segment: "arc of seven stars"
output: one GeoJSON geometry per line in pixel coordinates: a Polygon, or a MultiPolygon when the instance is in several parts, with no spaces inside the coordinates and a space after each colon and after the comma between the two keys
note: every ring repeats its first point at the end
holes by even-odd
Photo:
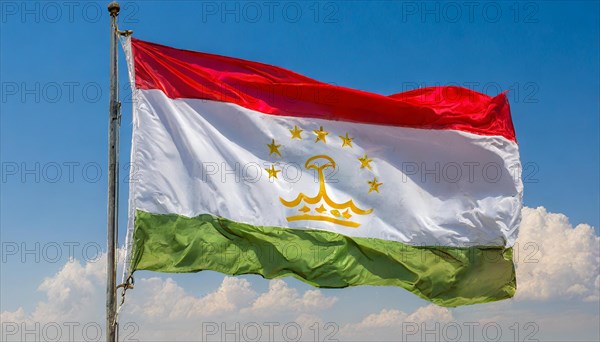
{"type": "MultiPolygon", "coordinates": [[[[316,136],[315,143],[322,142],[326,144],[326,136],[330,133],[324,130],[323,126],[320,126],[319,130],[313,130],[316,136]]],[[[279,150],[282,144],[277,144],[273,138],[271,143],[267,145],[269,149],[269,156],[276,154],[282,157],[282,156],[279,150]]],[[[365,154],[362,157],[358,158],[361,169],[365,168],[372,170],[371,162],[374,161],[365,154]]],[[[291,133],[291,140],[296,139],[303,140],[301,134],[304,130],[301,129],[296,125],[288,131],[291,133]]],[[[370,187],[368,193],[375,192],[379,193],[379,188],[383,183],[377,181],[375,176],[372,181],[367,182],[370,187]]],[[[342,141],[342,147],[346,147],[352,148],[352,142],[354,138],[350,137],[348,132],[346,132],[345,136],[338,136],[342,141]]],[[[265,169],[268,173],[269,179],[273,178],[278,179],[278,174],[282,170],[276,170],[273,164],[271,167],[265,169]]]]}

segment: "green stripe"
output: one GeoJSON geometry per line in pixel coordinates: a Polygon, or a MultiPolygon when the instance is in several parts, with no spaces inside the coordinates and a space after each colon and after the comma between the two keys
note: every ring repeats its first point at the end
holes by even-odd
{"type": "Polygon", "coordinates": [[[209,215],[202,215],[192,218],[175,215],[162,215],[136,211],[131,270],[144,270],[179,273],[212,270],[232,275],[249,274],[258,274],[268,279],[291,276],[318,287],[339,288],[358,285],[388,285],[402,287],[429,301],[442,306],[456,306],[494,301],[512,297],[516,289],[515,271],[512,261],[512,248],[492,247],[415,247],[397,242],[371,238],[352,238],[339,234],[318,230],[306,230],[248,225],[209,215]]]}

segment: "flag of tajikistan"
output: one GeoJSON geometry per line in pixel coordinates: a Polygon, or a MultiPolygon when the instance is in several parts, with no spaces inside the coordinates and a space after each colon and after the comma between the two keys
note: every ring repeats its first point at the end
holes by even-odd
{"type": "Polygon", "coordinates": [[[516,289],[512,250],[520,219],[522,193],[519,154],[507,99],[503,93],[494,98],[459,87],[433,87],[386,96],[326,84],[278,67],[238,59],[171,48],[131,38],[124,43],[134,89],[133,134],[128,244],[129,271],[192,272],[211,270],[229,274],[259,274],[266,278],[293,276],[314,286],[336,288],[359,285],[397,285],[437,304],[449,306],[487,302],[512,297],[516,289]]]}

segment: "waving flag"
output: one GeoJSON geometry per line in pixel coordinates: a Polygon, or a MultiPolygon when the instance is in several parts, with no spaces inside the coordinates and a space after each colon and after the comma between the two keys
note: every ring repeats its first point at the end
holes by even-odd
{"type": "Polygon", "coordinates": [[[493,301],[512,297],[517,286],[511,248],[516,238],[522,203],[519,154],[506,95],[491,97],[459,87],[433,87],[387,96],[326,84],[278,67],[233,58],[176,49],[131,38],[124,43],[134,87],[133,136],[128,245],[129,271],[190,272],[212,270],[228,274],[259,274],[266,278],[293,276],[314,286],[336,288],[359,285],[398,285],[438,305],[453,306],[493,301]]]}

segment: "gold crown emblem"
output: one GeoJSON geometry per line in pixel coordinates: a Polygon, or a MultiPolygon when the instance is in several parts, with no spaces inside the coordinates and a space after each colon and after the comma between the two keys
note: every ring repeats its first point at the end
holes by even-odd
{"type": "Polygon", "coordinates": [[[332,158],[326,155],[315,155],[307,160],[305,164],[305,169],[314,169],[318,172],[319,189],[317,194],[311,198],[301,192],[293,201],[287,201],[280,197],[280,200],[283,205],[290,208],[296,207],[304,203],[304,206],[298,210],[302,214],[287,216],[287,222],[305,220],[324,221],[355,228],[361,224],[350,220],[354,214],[359,215],[366,215],[371,213],[373,209],[364,210],[357,207],[351,199],[343,203],[336,203],[328,196],[325,181],[323,170],[327,168],[336,168],[336,163],[332,158]],[[319,165],[313,162],[324,159],[325,163],[319,165]],[[316,207],[320,202],[320,206],[316,207]]]}
{"type": "MultiPolygon", "coordinates": [[[[337,203],[328,195],[325,181],[324,170],[330,168],[335,170],[337,166],[335,160],[328,155],[320,154],[309,158],[304,165],[307,170],[312,169],[316,170],[319,186],[317,194],[311,197],[300,191],[295,199],[289,201],[279,196],[280,201],[286,208],[297,209],[297,212],[286,217],[288,222],[299,221],[319,221],[328,222],[356,229],[361,224],[352,219],[358,215],[367,215],[373,212],[373,209],[361,209],[350,199],[342,203],[337,203]]],[[[321,126],[319,130],[314,130],[316,137],[315,143],[327,144],[327,138],[328,132],[321,126]]],[[[372,171],[371,160],[366,154],[358,159],[357,166],[368,171],[372,171]]],[[[279,150],[281,145],[276,143],[275,139],[271,139],[271,143],[266,145],[269,149],[269,156],[274,155],[282,156],[279,150]]],[[[379,188],[383,183],[378,182],[376,176],[368,182],[369,186],[368,193],[374,192],[379,193],[379,188]]],[[[343,136],[339,136],[342,142],[341,147],[353,148],[352,142],[353,138],[349,137],[349,132],[343,136]]],[[[302,130],[296,126],[289,130],[292,135],[290,139],[302,140],[302,130]]],[[[278,179],[278,173],[282,171],[276,169],[274,164],[266,168],[269,178],[278,179]]]]}

